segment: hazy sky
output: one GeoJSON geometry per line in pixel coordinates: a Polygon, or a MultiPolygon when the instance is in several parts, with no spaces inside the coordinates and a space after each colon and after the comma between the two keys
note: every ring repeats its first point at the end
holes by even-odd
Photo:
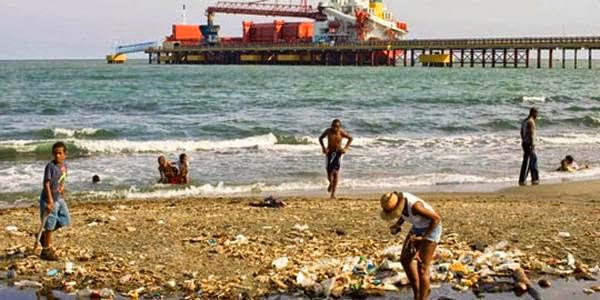
{"type": "MultiPolygon", "coordinates": [[[[53,58],[103,58],[112,48],[115,42],[127,43],[132,42],[160,40],[170,33],[170,25],[180,20],[181,4],[186,3],[188,7],[188,23],[205,23],[205,17],[203,12],[208,3],[217,2],[205,0],[172,1],[156,0],[107,0],[97,1],[53,0],[0,0],[0,59],[53,58]]],[[[450,37],[497,37],[520,36],[591,35],[600,35],[600,0],[454,0],[450,1],[436,0],[387,0],[388,5],[397,19],[408,22],[411,33],[409,38],[450,37]]],[[[216,22],[222,25],[222,35],[241,35],[241,20],[260,18],[245,16],[218,15],[216,22]]],[[[291,0],[278,0],[285,3],[291,0]]]]}

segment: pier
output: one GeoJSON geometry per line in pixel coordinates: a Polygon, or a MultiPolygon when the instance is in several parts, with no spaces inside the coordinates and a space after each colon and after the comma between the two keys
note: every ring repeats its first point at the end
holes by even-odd
{"type": "Polygon", "coordinates": [[[387,42],[339,43],[332,44],[298,43],[263,44],[233,43],[206,46],[154,47],[146,49],[149,63],[168,64],[248,64],[305,65],[366,66],[395,66],[414,67],[419,65],[453,67],[512,68],[565,68],[569,67],[578,68],[584,67],[591,69],[593,65],[593,51],[600,49],[600,36],[590,36],[588,37],[543,37],[509,38],[455,39],[424,39],[387,42]],[[587,65],[579,65],[580,53],[586,56],[587,65]],[[419,61],[427,57],[440,60],[440,63],[419,61]],[[566,63],[567,54],[572,54],[574,59],[571,66],[566,63]],[[561,65],[555,65],[555,59],[560,59],[561,65]],[[547,64],[542,62],[547,59],[547,64]]]}

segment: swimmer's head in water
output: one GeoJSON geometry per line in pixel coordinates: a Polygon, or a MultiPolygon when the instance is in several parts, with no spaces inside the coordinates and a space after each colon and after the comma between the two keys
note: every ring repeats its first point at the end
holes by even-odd
{"type": "Polygon", "coordinates": [[[180,162],[186,162],[187,160],[187,155],[185,153],[181,153],[183,154],[180,154],[179,158],[180,162]]]}
{"type": "Polygon", "coordinates": [[[162,155],[158,157],[158,164],[162,166],[165,165],[166,161],[166,158],[162,155]]]}
{"type": "Polygon", "coordinates": [[[92,182],[95,183],[101,182],[100,181],[100,177],[98,175],[94,175],[92,178],[92,182]]]}
{"type": "Polygon", "coordinates": [[[574,160],[573,156],[569,155],[567,155],[565,159],[567,162],[568,163],[570,164],[574,162],[574,160]]]}

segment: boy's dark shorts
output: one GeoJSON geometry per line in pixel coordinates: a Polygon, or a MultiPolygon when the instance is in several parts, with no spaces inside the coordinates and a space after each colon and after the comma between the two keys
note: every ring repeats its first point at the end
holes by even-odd
{"type": "Polygon", "coordinates": [[[341,163],[342,152],[340,151],[335,151],[328,154],[327,153],[326,160],[326,168],[328,173],[340,171],[341,163]]]}

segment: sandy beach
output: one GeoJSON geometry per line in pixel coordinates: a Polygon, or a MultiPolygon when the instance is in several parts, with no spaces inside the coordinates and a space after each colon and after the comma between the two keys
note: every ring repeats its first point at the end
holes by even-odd
{"type": "MultiPolygon", "coordinates": [[[[343,260],[348,257],[359,256],[369,257],[381,263],[381,252],[388,247],[401,244],[408,227],[398,236],[390,236],[387,223],[378,218],[378,196],[330,200],[319,198],[287,197],[288,207],[279,209],[250,207],[248,203],[262,199],[233,198],[133,201],[112,201],[93,203],[81,203],[67,197],[72,215],[72,226],[56,233],[55,242],[61,262],[46,262],[30,254],[38,224],[38,206],[1,210],[0,270],[15,269],[19,280],[30,279],[42,283],[44,288],[74,292],[87,288],[94,289],[110,288],[117,294],[143,295],[184,296],[203,298],[232,298],[241,295],[257,297],[280,293],[293,294],[302,290],[295,281],[300,268],[326,258],[343,260]],[[290,261],[280,271],[273,268],[272,261],[285,256],[290,261]],[[75,266],[71,275],[65,269],[65,262],[72,262],[75,266]],[[56,268],[58,275],[49,276],[48,271],[56,268]],[[15,226],[12,231],[6,231],[7,226],[15,226]]],[[[600,181],[585,181],[533,187],[513,188],[491,193],[418,193],[442,214],[444,230],[441,247],[452,250],[457,259],[461,249],[470,250],[471,245],[481,247],[496,245],[507,240],[506,251],[522,250],[520,265],[533,276],[541,270],[541,264],[560,270],[570,252],[578,265],[593,269],[600,261],[600,181]]]]}

